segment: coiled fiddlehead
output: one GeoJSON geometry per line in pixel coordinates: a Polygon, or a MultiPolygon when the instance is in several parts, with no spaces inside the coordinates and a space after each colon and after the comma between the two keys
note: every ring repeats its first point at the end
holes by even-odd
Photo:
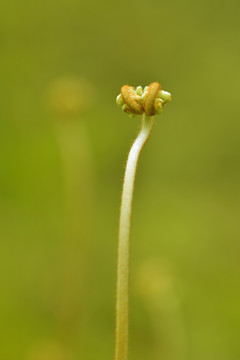
{"type": "Polygon", "coordinates": [[[118,96],[116,101],[118,105],[122,107],[122,110],[128,114],[131,118],[144,113],[150,117],[161,113],[165,104],[171,100],[171,94],[161,89],[160,83],[154,82],[144,88],[144,90],[140,85],[136,88],[126,85],[121,88],[121,92],[118,96]]]}

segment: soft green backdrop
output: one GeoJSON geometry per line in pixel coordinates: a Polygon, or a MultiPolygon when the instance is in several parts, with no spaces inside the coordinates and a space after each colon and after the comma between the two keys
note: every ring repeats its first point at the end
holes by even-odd
{"type": "Polygon", "coordinates": [[[122,180],[127,152],[139,126],[139,119],[129,119],[115,104],[115,98],[123,84],[144,86],[158,80],[165,90],[171,91],[174,99],[157,119],[152,136],[143,153],[138,170],[133,208],[131,247],[130,360],[240,360],[240,265],[239,261],[240,245],[240,164],[240,114],[239,97],[240,91],[239,0],[123,1],[50,0],[32,1],[2,0],[0,7],[0,225],[0,360],[105,360],[113,358],[114,344],[115,290],[118,220],[122,180]]]}

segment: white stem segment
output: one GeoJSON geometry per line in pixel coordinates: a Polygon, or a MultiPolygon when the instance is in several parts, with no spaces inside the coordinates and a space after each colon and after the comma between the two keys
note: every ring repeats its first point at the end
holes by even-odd
{"type": "Polygon", "coordinates": [[[122,197],[120,215],[119,242],[118,251],[117,285],[117,297],[116,320],[116,339],[115,360],[127,360],[128,348],[128,317],[129,279],[129,249],[130,229],[132,206],[132,202],[135,178],[138,160],[141,152],[151,133],[153,122],[153,117],[147,117],[144,113],[143,118],[141,131],[133,144],[128,157],[124,179],[122,197]]]}

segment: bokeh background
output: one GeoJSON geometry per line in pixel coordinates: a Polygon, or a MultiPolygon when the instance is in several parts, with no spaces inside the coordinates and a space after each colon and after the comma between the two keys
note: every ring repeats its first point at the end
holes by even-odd
{"type": "Polygon", "coordinates": [[[152,136],[143,152],[139,166],[134,197],[131,248],[130,359],[145,360],[240,360],[240,266],[239,262],[240,244],[240,189],[239,142],[240,116],[239,95],[240,91],[239,0],[129,1],[43,0],[39,2],[26,0],[2,0],[0,7],[0,168],[0,360],[104,360],[114,358],[115,292],[118,222],[122,180],[128,149],[139,127],[140,119],[131,119],[114,104],[121,85],[145,85],[158,80],[165,90],[171,91],[173,100],[156,120],[152,136]]]}

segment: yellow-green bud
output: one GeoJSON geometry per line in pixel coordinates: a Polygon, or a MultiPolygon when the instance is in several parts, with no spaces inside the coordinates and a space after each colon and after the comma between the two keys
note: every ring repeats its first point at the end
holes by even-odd
{"type": "Polygon", "coordinates": [[[172,97],[170,93],[166,91],[162,90],[160,92],[159,90],[158,96],[164,101],[164,105],[166,103],[169,103],[171,101],[172,97]]]}
{"type": "Polygon", "coordinates": [[[160,114],[163,110],[164,101],[162,99],[158,98],[156,98],[154,103],[154,107],[156,111],[157,114],[160,114]]]}
{"type": "Polygon", "coordinates": [[[116,99],[116,104],[122,107],[124,104],[124,102],[121,94],[119,94],[116,99]]]}
{"type": "Polygon", "coordinates": [[[138,115],[127,111],[126,112],[130,118],[134,118],[138,115]]]}
{"type": "Polygon", "coordinates": [[[136,89],[136,94],[140,96],[143,94],[143,90],[141,86],[138,86],[136,89]]]}

